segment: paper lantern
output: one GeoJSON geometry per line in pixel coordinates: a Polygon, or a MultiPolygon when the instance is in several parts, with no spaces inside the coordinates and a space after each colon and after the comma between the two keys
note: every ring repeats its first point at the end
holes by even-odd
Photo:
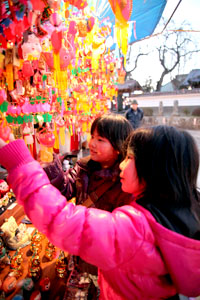
{"type": "Polygon", "coordinates": [[[132,13],[133,1],[131,0],[109,0],[109,2],[114,13],[116,18],[122,23],[123,23],[127,22],[130,18],[132,13]]]}
{"type": "Polygon", "coordinates": [[[53,133],[51,132],[45,132],[41,131],[39,134],[39,140],[41,144],[47,147],[53,147],[55,142],[55,137],[53,133]]]}
{"type": "MultiPolygon", "coordinates": [[[[61,70],[65,70],[67,68],[71,61],[74,56],[74,52],[72,48],[68,49],[64,47],[62,47],[59,51],[59,62],[60,64],[59,69],[61,70]]],[[[46,62],[48,66],[52,69],[54,69],[57,67],[54,64],[54,57],[52,52],[44,52],[43,54],[46,62]]]]}

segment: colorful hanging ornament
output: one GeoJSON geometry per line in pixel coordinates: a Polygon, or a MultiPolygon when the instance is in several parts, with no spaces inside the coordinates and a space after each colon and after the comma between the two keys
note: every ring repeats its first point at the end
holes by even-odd
{"type": "Polygon", "coordinates": [[[10,63],[6,65],[6,80],[8,88],[8,91],[12,91],[14,88],[13,82],[14,78],[13,73],[13,64],[10,64],[10,63]]]}
{"type": "Polygon", "coordinates": [[[121,23],[123,24],[127,22],[130,18],[132,13],[133,3],[133,1],[131,0],[109,0],[109,2],[111,6],[112,10],[115,15],[116,19],[121,23]]]}
{"type": "Polygon", "coordinates": [[[39,140],[41,148],[40,151],[40,158],[42,162],[52,162],[53,160],[53,149],[55,142],[55,137],[53,133],[53,132],[48,131],[46,133],[44,128],[39,134],[39,140]]]}
{"type": "Polygon", "coordinates": [[[45,7],[44,1],[40,0],[30,0],[30,1],[32,5],[32,10],[34,11],[38,11],[43,12],[43,11],[45,7]]]}
{"type": "Polygon", "coordinates": [[[41,52],[42,52],[42,48],[41,47],[39,38],[37,37],[35,33],[31,32],[27,32],[27,36],[24,42],[21,47],[22,51],[23,59],[26,60],[32,60],[36,59],[39,60],[41,52]]]}
{"type": "Polygon", "coordinates": [[[10,135],[12,131],[11,130],[11,129],[7,124],[6,120],[4,118],[1,122],[0,127],[0,138],[2,138],[5,142],[9,142],[10,135]]]}
{"type": "Polygon", "coordinates": [[[4,88],[0,88],[0,105],[5,101],[6,101],[7,98],[6,93],[4,88]]]}
{"type": "Polygon", "coordinates": [[[54,53],[58,54],[62,46],[62,41],[63,35],[62,31],[60,31],[54,30],[52,34],[51,35],[51,42],[53,47],[54,53]]]}

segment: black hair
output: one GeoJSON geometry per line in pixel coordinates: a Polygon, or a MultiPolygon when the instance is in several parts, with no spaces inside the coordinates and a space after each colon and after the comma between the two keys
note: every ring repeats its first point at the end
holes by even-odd
{"type": "Polygon", "coordinates": [[[123,145],[125,141],[133,129],[131,124],[124,116],[117,114],[112,113],[108,113],[103,115],[96,118],[93,122],[91,128],[91,135],[93,134],[96,129],[98,133],[101,137],[107,138],[115,150],[119,151],[119,155],[120,159],[122,158],[124,153],[123,150],[124,150],[123,145]]]}
{"type": "Polygon", "coordinates": [[[191,207],[192,203],[194,199],[199,201],[199,194],[196,187],[199,164],[199,155],[197,146],[192,136],[188,132],[176,129],[175,127],[167,126],[157,126],[155,127],[138,129],[133,132],[128,139],[127,143],[127,147],[134,153],[136,168],[140,182],[143,180],[146,182],[146,188],[143,197],[155,205],[163,203],[163,205],[173,205],[177,207],[191,207]]]}

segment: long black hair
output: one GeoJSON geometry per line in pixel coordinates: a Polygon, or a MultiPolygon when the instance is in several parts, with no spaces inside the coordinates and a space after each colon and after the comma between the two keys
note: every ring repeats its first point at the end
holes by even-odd
{"type": "Polygon", "coordinates": [[[138,129],[131,134],[128,141],[128,146],[134,153],[137,172],[140,181],[143,180],[146,182],[146,189],[145,193],[154,202],[163,200],[175,204],[187,207],[191,206],[191,199],[198,199],[198,194],[196,185],[199,165],[199,155],[197,146],[192,136],[188,132],[176,129],[175,127],[167,126],[157,126],[155,127],[138,129]]]}
{"type": "Polygon", "coordinates": [[[125,141],[129,135],[133,130],[131,123],[123,116],[118,114],[111,113],[107,113],[95,119],[92,124],[91,129],[91,135],[93,134],[96,129],[98,133],[101,137],[107,138],[115,150],[119,151],[119,157],[120,159],[123,157],[124,151],[123,153],[124,148],[123,145],[125,141]]]}
{"type": "Polygon", "coordinates": [[[189,237],[200,240],[200,195],[197,189],[197,180],[199,164],[199,155],[197,146],[193,138],[188,132],[176,129],[175,127],[165,126],[157,126],[155,127],[138,129],[131,134],[127,142],[127,146],[134,154],[137,173],[140,182],[145,181],[146,187],[144,193],[137,202],[150,211],[158,222],[169,229],[189,237]]]}

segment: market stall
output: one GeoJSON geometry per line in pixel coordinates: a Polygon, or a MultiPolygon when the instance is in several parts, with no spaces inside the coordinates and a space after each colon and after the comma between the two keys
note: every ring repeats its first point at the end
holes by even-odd
{"type": "MultiPolygon", "coordinates": [[[[0,267],[1,271],[0,273],[1,291],[1,299],[12,299],[16,294],[21,295],[26,299],[30,299],[31,294],[34,300],[40,292],[42,299],[63,299],[66,290],[67,274],[70,274],[71,270],[68,270],[67,257],[68,253],[65,253],[65,272],[63,276],[59,276],[58,270],[61,264],[61,260],[59,261],[60,250],[56,249],[51,259],[48,258],[46,253],[47,251],[48,241],[43,235],[40,243],[41,250],[39,255],[40,259],[39,266],[40,264],[40,271],[34,280],[33,273],[31,278],[30,266],[34,257],[33,256],[33,241],[30,240],[30,243],[26,246],[22,248],[18,248],[17,250],[9,250],[5,244],[6,252],[4,255],[4,262],[2,254],[0,260],[0,267]],[[17,260],[17,257],[21,259],[17,266],[17,268],[13,261],[17,260]],[[44,282],[45,278],[50,287],[45,289],[44,282]],[[9,255],[9,262],[5,261],[5,256],[9,255]],[[30,289],[26,287],[27,282],[31,286],[30,289]],[[29,280],[33,278],[33,282],[29,280]]],[[[12,216],[18,224],[24,219],[25,215],[21,206],[17,205],[11,209],[7,209],[1,217],[1,226],[3,220],[8,219],[12,216]]],[[[30,223],[30,225],[26,225],[27,229],[34,235],[35,229],[30,223]]],[[[2,244],[0,246],[0,253],[4,252],[2,244]]]]}

